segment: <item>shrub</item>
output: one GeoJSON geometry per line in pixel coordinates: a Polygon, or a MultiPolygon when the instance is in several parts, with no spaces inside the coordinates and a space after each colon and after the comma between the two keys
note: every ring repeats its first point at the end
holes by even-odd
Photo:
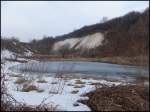
{"type": "Polygon", "coordinates": [[[75,94],[76,94],[80,91],[77,90],[75,90],[70,93],[75,94]]]}
{"type": "Polygon", "coordinates": [[[17,84],[22,84],[27,81],[23,78],[19,78],[14,82],[17,84]]]}
{"type": "Polygon", "coordinates": [[[85,84],[85,82],[82,82],[82,81],[78,79],[77,81],[76,79],[76,84],[85,84]]]}
{"type": "Polygon", "coordinates": [[[83,101],[79,101],[81,102],[88,105],[92,110],[93,111],[149,111],[149,91],[148,87],[141,86],[137,85],[126,85],[124,86],[119,86],[107,87],[97,88],[96,90],[86,94],[87,95],[84,95],[89,97],[89,100],[83,101]]]}
{"type": "Polygon", "coordinates": [[[24,92],[37,91],[39,90],[37,86],[33,85],[26,85],[28,86],[23,86],[22,91],[24,92]]]}
{"type": "Polygon", "coordinates": [[[74,88],[81,88],[85,87],[85,85],[75,85],[74,88]]]}
{"type": "Polygon", "coordinates": [[[42,89],[39,89],[36,91],[40,93],[43,92],[45,91],[42,89]]]}
{"type": "Polygon", "coordinates": [[[51,82],[51,84],[58,84],[58,82],[51,82]]]}
{"type": "Polygon", "coordinates": [[[21,74],[11,74],[13,75],[9,75],[12,77],[22,77],[21,74]]]}
{"type": "Polygon", "coordinates": [[[73,86],[75,85],[68,83],[70,84],[66,84],[69,86],[73,86]]]}
{"type": "Polygon", "coordinates": [[[47,83],[47,81],[43,79],[44,80],[39,80],[36,82],[41,83],[47,83]]]}

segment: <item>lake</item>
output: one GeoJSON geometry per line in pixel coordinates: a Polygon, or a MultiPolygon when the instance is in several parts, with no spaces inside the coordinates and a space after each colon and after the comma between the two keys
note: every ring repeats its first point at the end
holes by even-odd
{"type": "Polygon", "coordinates": [[[47,62],[41,62],[27,63],[19,64],[9,68],[10,69],[13,71],[17,72],[26,73],[34,73],[38,74],[49,73],[54,73],[63,72],[64,74],[71,73],[77,73],[84,74],[90,76],[88,75],[94,76],[92,75],[99,76],[115,76],[120,77],[133,76],[137,76],[141,75],[144,76],[149,77],[149,68],[147,68],[139,66],[132,66],[124,65],[114,64],[106,63],[94,62],[76,61],[49,61],[47,62]]]}

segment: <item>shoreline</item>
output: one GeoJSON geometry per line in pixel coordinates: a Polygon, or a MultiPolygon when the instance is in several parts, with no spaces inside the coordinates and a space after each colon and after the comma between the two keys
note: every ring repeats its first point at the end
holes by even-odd
{"type": "Polygon", "coordinates": [[[35,56],[30,56],[24,57],[24,56],[20,58],[31,59],[32,59],[40,61],[82,61],[93,62],[106,63],[115,64],[124,65],[139,66],[149,66],[149,58],[147,57],[139,57],[141,56],[133,57],[95,57],[91,58],[87,57],[67,57],[63,58],[58,56],[59,57],[55,57],[50,55],[39,55],[35,56]]]}
{"type": "MultiPolygon", "coordinates": [[[[55,102],[55,105],[52,106],[59,105],[63,106],[61,107],[66,107],[66,108],[64,108],[69,110],[71,106],[71,109],[76,109],[76,111],[78,111],[77,107],[71,105],[78,104],[78,108],[80,108],[80,110],[84,107],[87,111],[88,109],[93,111],[93,107],[88,104],[81,102],[80,103],[81,99],[86,101],[86,98],[88,98],[88,101],[91,101],[91,97],[89,96],[83,96],[86,94],[91,94],[91,92],[94,92],[94,94],[97,94],[97,92],[95,88],[100,86],[105,87],[105,86],[107,87],[106,90],[107,90],[113,94],[117,94],[118,96],[118,92],[116,91],[114,91],[110,88],[119,88],[116,90],[121,91],[122,91],[122,86],[123,87],[128,89],[125,89],[127,92],[131,90],[130,88],[131,88],[130,86],[134,85],[136,86],[137,84],[144,85],[146,84],[146,86],[149,84],[149,80],[148,79],[144,77],[140,77],[134,80],[136,81],[132,82],[125,82],[117,80],[100,78],[93,78],[82,76],[84,77],[78,76],[80,77],[76,77],[72,75],[72,77],[67,77],[65,74],[63,78],[62,76],[62,81],[64,81],[65,82],[64,90],[63,91],[64,93],[60,95],[60,98],[55,92],[54,95],[52,91],[52,93],[50,93],[50,90],[51,92],[53,87],[57,87],[58,84],[59,86],[59,83],[55,77],[47,76],[44,77],[45,83],[39,83],[37,78],[33,82],[36,84],[33,86],[37,87],[35,86],[40,87],[36,90],[35,91],[34,89],[35,93],[28,91],[28,94],[24,93],[26,92],[15,90],[15,92],[12,88],[12,87],[16,87],[17,89],[16,83],[14,83],[15,80],[15,82],[21,77],[18,77],[15,73],[13,77],[13,75],[9,76],[10,81],[11,80],[9,84],[12,85],[13,83],[13,86],[10,86],[9,89],[14,98],[19,102],[23,101],[19,99],[17,99],[17,96],[20,95],[20,97],[24,96],[26,104],[31,105],[31,104],[36,106],[36,104],[40,103],[42,100],[43,95],[48,95],[48,96],[52,94],[53,96],[53,99],[48,99],[49,102],[55,102]],[[63,103],[61,103],[60,104],[59,99],[63,99],[63,101],[64,101],[70,104],[67,108],[63,103]],[[30,100],[32,98],[38,99],[37,100],[35,104],[34,100],[32,103],[30,100]],[[46,85],[50,86],[50,89],[44,88],[47,86],[43,87],[42,85],[46,85]],[[69,99],[64,99],[67,97],[63,96],[66,95],[66,91],[69,98],[69,99]],[[73,96],[74,100],[70,100],[73,96]],[[38,94],[38,98],[39,99],[35,98],[38,94]],[[77,96],[82,96],[79,98],[75,96],[77,96]],[[43,90],[40,92],[39,92],[38,91],[39,90],[43,90]],[[135,83],[138,82],[140,83],[135,83]],[[67,89],[65,89],[66,88],[67,86],[67,89]],[[54,84],[55,86],[53,86],[54,84]],[[146,83],[145,82],[146,80],[146,83]]],[[[122,92],[120,93],[123,96],[120,98],[122,98],[123,100],[124,96],[121,93],[123,93],[125,92],[122,92]]],[[[99,105],[100,104],[96,102],[96,104],[97,104],[99,105]]],[[[103,99],[100,101],[104,101],[103,99]]],[[[142,93],[141,89],[140,92],[142,93]]],[[[84,108],[83,111],[85,111],[84,108]]],[[[97,97],[96,98],[99,100],[97,97]]],[[[115,98],[114,96],[113,98],[115,98]]],[[[58,109],[60,109],[59,107],[58,109]]],[[[105,94],[104,95],[105,97],[105,94]]],[[[116,102],[116,99],[115,100],[116,102]]]]}

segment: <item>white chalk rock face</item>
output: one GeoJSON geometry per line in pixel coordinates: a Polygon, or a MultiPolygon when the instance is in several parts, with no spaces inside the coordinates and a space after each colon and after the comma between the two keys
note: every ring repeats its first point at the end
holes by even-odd
{"type": "Polygon", "coordinates": [[[89,35],[81,37],[82,38],[76,38],[66,39],[62,41],[56,42],[53,47],[53,50],[56,51],[62,48],[62,46],[63,46],[67,45],[69,49],[73,48],[78,49],[89,49],[94,48],[100,45],[102,45],[102,41],[104,40],[104,35],[101,33],[96,33],[89,35]]]}
{"type": "Polygon", "coordinates": [[[76,38],[72,38],[70,39],[66,39],[62,41],[60,41],[54,44],[53,49],[55,51],[59,50],[62,46],[66,45],[70,45],[68,47],[71,49],[72,48],[82,39],[76,38]]]}
{"type": "Polygon", "coordinates": [[[84,37],[77,47],[75,48],[78,49],[89,49],[94,48],[100,45],[102,45],[102,40],[103,42],[104,37],[102,33],[94,33],[96,34],[89,35],[84,37]]]}

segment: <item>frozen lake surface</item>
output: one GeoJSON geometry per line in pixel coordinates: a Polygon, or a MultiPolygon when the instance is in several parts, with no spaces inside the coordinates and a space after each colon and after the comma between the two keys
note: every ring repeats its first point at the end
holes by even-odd
{"type": "Polygon", "coordinates": [[[149,68],[142,67],[138,66],[130,66],[126,65],[112,64],[106,63],[94,62],[76,61],[49,61],[47,62],[41,62],[27,63],[16,65],[10,68],[12,71],[19,72],[40,73],[56,73],[60,72],[69,73],[74,73],[89,74],[99,76],[137,76],[142,74],[144,76],[149,76],[149,68]]]}

